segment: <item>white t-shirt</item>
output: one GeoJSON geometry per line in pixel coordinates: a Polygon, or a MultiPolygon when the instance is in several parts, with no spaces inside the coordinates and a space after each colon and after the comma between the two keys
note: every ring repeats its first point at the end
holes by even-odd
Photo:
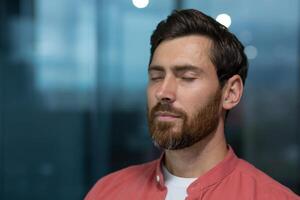
{"type": "Polygon", "coordinates": [[[165,184],[168,190],[167,195],[165,200],[183,200],[186,198],[187,194],[186,189],[187,191],[188,186],[198,178],[184,178],[176,176],[175,176],[169,172],[167,168],[164,165],[163,168],[163,172],[164,176],[165,184]]]}

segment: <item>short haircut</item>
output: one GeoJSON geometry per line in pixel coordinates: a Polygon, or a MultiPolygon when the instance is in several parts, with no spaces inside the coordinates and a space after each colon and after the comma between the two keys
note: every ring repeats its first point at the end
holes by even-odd
{"type": "Polygon", "coordinates": [[[152,60],[154,52],[161,42],[185,36],[194,35],[198,35],[205,36],[212,40],[212,48],[209,56],[216,69],[220,85],[223,87],[229,78],[236,74],[240,75],[244,85],[247,76],[248,66],[247,57],[244,52],[244,47],[234,34],[233,34],[224,26],[212,18],[197,10],[193,9],[187,9],[185,10],[174,10],[167,18],[159,23],[151,36],[151,47],[150,64],[152,60]]]}

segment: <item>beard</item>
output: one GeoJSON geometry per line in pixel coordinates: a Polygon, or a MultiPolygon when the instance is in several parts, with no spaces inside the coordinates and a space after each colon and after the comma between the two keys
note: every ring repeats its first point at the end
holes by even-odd
{"type": "Polygon", "coordinates": [[[205,106],[198,110],[197,110],[195,114],[189,118],[187,114],[184,110],[172,107],[171,103],[160,102],[152,108],[150,112],[148,111],[148,118],[149,130],[153,141],[155,145],[159,148],[171,150],[177,150],[192,146],[194,144],[202,140],[208,136],[214,133],[217,128],[219,121],[219,108],[222,94],[219,88],[216,93],[209,101],[205,106]],[[179,117],[174,121],[160,121],[156,120],[156,114],[158,111],[169,112],[179,117]]]}

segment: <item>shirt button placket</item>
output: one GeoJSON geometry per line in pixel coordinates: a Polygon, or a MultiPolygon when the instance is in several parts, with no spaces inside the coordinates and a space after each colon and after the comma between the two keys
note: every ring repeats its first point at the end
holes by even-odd
{"type": "Polygon", "coordinates": [[[160,182],[160,178],[158,174],[156,177],[156,181],[159,183],[160,182]]]}

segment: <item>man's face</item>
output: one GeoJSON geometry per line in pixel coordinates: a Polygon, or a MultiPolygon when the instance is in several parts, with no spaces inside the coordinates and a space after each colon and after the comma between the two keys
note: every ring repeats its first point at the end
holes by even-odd
{"type": "Polygon", "coordinates": [[[215,68],[210,60],[209,55],[212,43],[210,39],[202,36],[185,36],[178,38],[165,41],[160,44],[154,52],[152,61],[149,66],[149,80],[147,93],[148,97],[148,117],[149,127],[152,138],[156,145],[162,148],[171,150],[180,149],[191,146],[214,132],[218,126],[221,113],[220,104],[222,93],[219,84],[215,68]]]}

